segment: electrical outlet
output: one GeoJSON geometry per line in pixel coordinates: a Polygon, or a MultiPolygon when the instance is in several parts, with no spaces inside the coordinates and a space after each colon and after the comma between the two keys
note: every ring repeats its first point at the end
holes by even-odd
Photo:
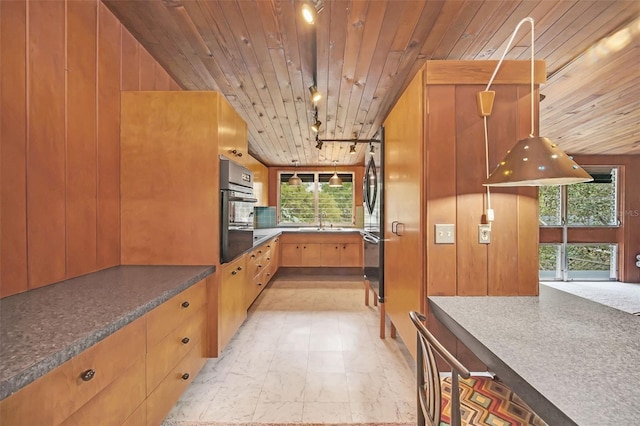
{"type": "Polygon", "coordinates": [[[455,244],[455,224],[435,224],[435,244],[455,244]]]}
{"type": "Polygon", "coordinates": [[[489,244],[491,241],[491,226],[488,224],[482,224],[478,225],[478,242],[481,244],[489,244]]]}

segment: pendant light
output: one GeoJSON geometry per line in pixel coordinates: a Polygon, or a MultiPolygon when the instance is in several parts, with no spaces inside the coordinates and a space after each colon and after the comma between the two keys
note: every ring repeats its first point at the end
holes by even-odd
{"type": "Polygon", "coordinates": [[[292,161],[295,165],[296,168],[294,172],[294,175],[289,178],[288,180],[288,184],[292,186],[297,186],[301,185],[302,181],[300,177],[297,174],[297,169],[299,161],[300,160],[292,160],[292,161]]]}
{"type": "Polygon", "coordinates": [[[485,121],[485,145],[488,145],[486,126],[486,121],[491,112],[495,92],[489,90],[500,66],[505,57],[520,26],[527,22],[531,24],[531,88],[531,106],[531,131],[528,138],[518,141],[488,178],[483,185],[504,187],[525,186],[561,185],[592,181],[592,177],[581,167],[576,163],[553,142],[545,137],[534,136],[535,126],[534,115],[534,20],[530,16],[519,22],[514,31],[501,58],[498,63],[488,84],[485,91],[478,93],[478,108],[485,121]]]}
{"type": "Polygon", "coordinates": [[[337,174],[337,163],[338,162],[334,161],[334,172],[333,176],[329,179],[329,186],[332,187],[341,187],[342,185],[342,180],[337,174]]]}

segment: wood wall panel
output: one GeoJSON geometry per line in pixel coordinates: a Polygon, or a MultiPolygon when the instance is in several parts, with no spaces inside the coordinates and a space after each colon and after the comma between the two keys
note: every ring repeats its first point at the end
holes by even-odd
{"type": "Polygon", "coordinates": [[[458,85],[455,89],[455,111],[450,112],[455,115],[456,170],[457,216],[456,220],[457,228],[457,291],[456,295],[487,295],[488,289],[487,275],[479,272],[487,270],[488,254],[488,245],[478,244],[478,225],[483,223],[483,215],[486,209],[486,189],[481,184],[486,177],[484,134],[483,120],[477,115],[477,108],[474,102],[477,92],[484,89],[480,86],[466,86],[458,85]]]}
{"type": "Polygon", "coordinates": [[[156,75],[155,70],[155,61],[145,49],[141,48],[139,50],[140,54],[139,61],[139,90],[155,90],[155,79],[156,75]]]}
{"type": "Polygon", "coordinates": [[[134,37],[121,25],[121,33],[122,49],[121,56],[122,60],[121,89],[124,91],[140,90],[139,72],[140,54],[141,47],[134,37]]]}
{"type": "MultiPolygon", "coordinates": [[[[456,224],[456,145],[455,86],[451,85],[435,87],[430,87],[427,82],[426,100],[428,112],[426,150],[426,187],[427,209],[426,233],[427,237],[426,248],[427,277],[426,291],[427,295],[456,295],[456,282],[457,276],[456,255],[459,244],[435,244],[435,224],[456,224]]],[[[458,232],[457,238],[461,237],[458,232]]]]}
{"type": "Polygon", "coordinates": [[[66,167],[66,238],[67,254],[66,277],[74,277],[96,270],[96,231],[97,227],[96,210],[96,153],[97,149],[96,130],[96,62],[97,2],[69,1],[67,5],[67,104],[66,167]]]}
{"type": "Polygon", "coordinates": [[[39,287],[65,278],[65,82],[65,3],[60,1],[30,1],[28,20],[29,37],[28,53],[28,129],[27,186],[28,266],[30,287],[39,287]]]}
{"type": "MultiPolygon", "coordinates": [[[[530,247],[538,247],[539,237],[536,227],[533,223],[533,218],[538,218],[538,187],[519,187],[517,193],[518,254],[518,269],[519,273],[518,286],[518,295],[537,295],[539,291],[539,255],[537,250],[533,251],[530,247]]],[[[528,137],[531,131],[531,121],[530,108],[531,102],[530,87],[519,85],[518,90],[518,116],[517,136],[518,140],[528,137]]],[[[534,87],[534,134],[539,134],[539,87],[534,87]]]]}
{"type": "MultiPolygon", "coordinates": [[[[82,274],[117,265],[120,261],[120,227],[119,134],[121,68],[135,74],[135,86],[131,89],[137,89],[140,74],[139,53],[142,49],[135,39],[129,38],[134,63],[124,60],[121,39],[122,26],[115,16],[98,0],[85,1],[65,0],[35,1],[0,1],[0,25],[1,179],[0,244],[0,298],[82,274]]],[[[154,63],[146,67],[153,70],[154,84],[180,89],[172,78],[167,82],[165,72],[154,63]]]]}
{"type": "Polygon", "coordinates": [[[2,111],[0,125],[0,180],[1,184],[0,223],[0,297],[24,291],[28,289],[27,266],[26,180],[27,103],[26,94],[26,23],[27,15],[25,2],[13,2],[1,1],[0,9],[0,111],[2,111]]]}
{"type": "Polygon", "coordinates": [[[109,10],[100,1],[98,21],[98,40],[97,85],[98,89],[97,120],[97,248],[96,259],[98,270],[118,265],[120,261],[120,101],[120,72],[122,60],[121,53],[121,25],[109,10]]]}

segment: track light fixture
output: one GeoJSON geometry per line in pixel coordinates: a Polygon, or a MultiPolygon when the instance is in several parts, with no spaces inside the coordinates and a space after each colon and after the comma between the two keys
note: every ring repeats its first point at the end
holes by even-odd
{"type": "Polygon", "coordinates": [[[309,87],[309,90],[311,95],[311,99],[314,104],[318,102],[322,97],[315,84],[313,84],[313,85],[309,87]]]}
{"type": "Polygon", "coordinates": [[[319,140],[319,139],[316,135],[316,144],[315,148],[318,148],[316,149],[321,150],[323,146],[323,141],[319,140]]]}
{"type": "Polygon", "coordinates": [[[371,142],[370,145],[369,153],[373,155],[375,152],[375,148],[373,144],[371,142]]]}
{"type": "Polygon", "coordinates": [[[350,149],[349,154],[353,155],[357,154],[356,149],[356,145],[355,143],[352,145],[350,145],[350,149]]]}
{"type": "Polygon", "coordinates": [[[312,4],[308,2],[306,2],[302,5],[301,12],[304,20],[309,24],[313,24],[315,23],[316,15],[316,11],[312,4]]]}
{"type": "Polygon", "coordinates": [[[314,121],[312,125],[311,126],[311,130],[315,132],[316,133],[318,133],[320,129],[321,123],[318,118],[318,112],[317,107],[314,107],[314,121]]]}

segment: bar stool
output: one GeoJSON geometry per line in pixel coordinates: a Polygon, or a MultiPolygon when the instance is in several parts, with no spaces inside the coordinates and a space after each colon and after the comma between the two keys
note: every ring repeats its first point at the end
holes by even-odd
{"type": "Polygon", "coordinates": [[[479,376],[471,376],[469,370],[456,359],[427,329],[424,324],[426,316],[412,310],[409,314],[417,330],[417,411],[418,425],[440,426],[444,423],[453,426],[498,424],[516,426],[546,426],[545,422],[537,415],[505,384],[491,377],[479,376]],[[437,365],[435,353],[451,367],[451,376],[442,377],[437,365]]]}

